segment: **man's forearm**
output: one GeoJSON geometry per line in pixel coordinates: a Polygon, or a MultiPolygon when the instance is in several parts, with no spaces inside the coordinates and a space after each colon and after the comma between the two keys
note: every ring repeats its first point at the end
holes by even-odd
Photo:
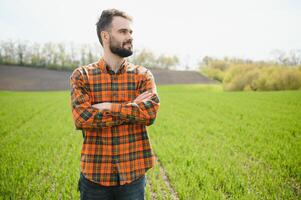
{"type": "Polygon", "coordinates": [[[152,124],[155,120],[157,111],[160,105],[158,96],[156,95],[155,95],[151,98],[140,102],[138,103],[139,104],[130,102],[131,103],[113,103],[112,106],[111,112],[112,116],[118,117],[119,119],[124,120],[128,120],[130,124],[131,123],[143,124],[147,126],[152,124]]]}
{"type": "MultiPolygon", "coordinates": [[[[147,91],[141,94],[137,97],[135,99],[132,103],[134,103],[138,104],[143,101],[150,100],[152,96],[156,95],[155,94],[151,92],[147,91]]],[[[100,110],[100,111],[105,110],[111,111],[112,109],[112,103],[110,102],[104,102],[102,103],[94,104],[91,106],[100,110]]]]}
{"type": "Polygon", "coordinates": [[[148,125],[152,124],[154,120],[154,116],[148,116],[148,111],[143,111],[145,107],[146,106],[141,106],[142,104],[140,103],[145,102],[152,102],[151,98],[156,96],[156,94],[155,93],[148,91],[146,91],[138,96],[138,97],[131,102],[125,103],[116,103],[106,102],[95,104],[91,106],[98,109],[101,111],[107,111],[112,112],[112,114],[120,120],[125,121],[123,122],[131,124],[136,123],[141,123],[147,125],[148,125]],[[116,112],[116,106],[122,108],[126,108],[124,109],[117,109],[118,111],[116,112]],[[130,111],[131,114],[129,114],[129,109],[133,111],[130,111]],[[138,113],[136,114],[132,115],[134,114],[132,113],[138,113]],[[141,108],[138,107],[140,106],[141,108]]]}

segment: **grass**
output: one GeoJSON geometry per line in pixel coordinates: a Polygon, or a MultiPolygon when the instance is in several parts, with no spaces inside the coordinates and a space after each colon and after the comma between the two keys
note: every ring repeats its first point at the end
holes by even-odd
{"type": "MultiPolygon", "coordinates": [[[[223,92],[220,86],[196,85],[176,85],[174,86],[160,86],[158,89],[161,101],[161,105],[156,122],[153,126],[148,127],[151,143],[154,151],[158,157],[180,199],[301,199],[301,91],[253,92],[223,92]]],[[[69,102],[69,92],[14,92],[0,91],[0,163],[0,198],[49,199],[78,199],[77,184],[79,173],[80,150],[82,141],[81,132],[74,129],[69,102]]],[[[153,185],[148,184],[146,190],[146,199],[151,199],[151,191],[155,192],[157,199],[172,199],[169,191],[160,175],[158,165],[147,173],[148,182],[153,185]]]]}

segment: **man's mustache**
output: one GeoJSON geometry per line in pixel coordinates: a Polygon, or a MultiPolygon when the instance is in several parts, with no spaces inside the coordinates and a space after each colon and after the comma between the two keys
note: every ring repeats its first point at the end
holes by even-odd
{"type": "Polygon", "coordinates": [[[126,42],[124,42],[123,45],[124,46],[128,44],[130,44],[132,47],[132,40],[126,42]]]}

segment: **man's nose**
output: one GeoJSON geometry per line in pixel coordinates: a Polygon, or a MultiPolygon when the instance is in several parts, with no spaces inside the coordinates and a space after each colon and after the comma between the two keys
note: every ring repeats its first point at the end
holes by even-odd
{"type": "Polygon", "coordinates": [[[131,34],[129,34],[128,39],[131,43],[133,40],[133,38],[131,34]]]}
{"type": "Polygon", "coordinates": [[[133,37],[131,33],[126,34],[128,35],[127,40],[128,38],[128,41],[132,42],[133,41],[133,37]]]}

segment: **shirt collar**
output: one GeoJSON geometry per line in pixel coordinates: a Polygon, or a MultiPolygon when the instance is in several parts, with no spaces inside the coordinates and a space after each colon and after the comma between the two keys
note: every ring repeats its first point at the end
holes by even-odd
{"type": "MultiPolygon", "coordinates": [[[[98,66],[100,67],[101,71],[105,72],[106,73],[113,74],[115,73],[111,67],[106,63],[103,57],[101,57],[98,62],[98,66]]],[[[120,67],[116,73],[116,74],[120,74],[124,73],[128,64],[128,63],[127,59],[124,59],[124,60],[120,67]]]]}

